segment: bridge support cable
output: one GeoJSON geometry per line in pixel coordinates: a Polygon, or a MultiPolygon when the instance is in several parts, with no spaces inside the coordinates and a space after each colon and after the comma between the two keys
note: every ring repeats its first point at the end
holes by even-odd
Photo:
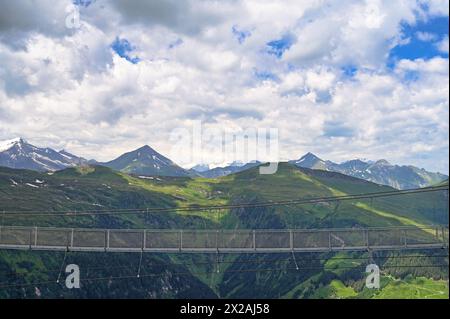
{"type": "Polygon", "coordinates": [[[143,259],[143,254],[145,250],[146,246],[147,234],[147,230],[144,230],[142,234],[142,242],[140,256],[138,268],[137,277],[138,278],[140,277],[142,261],[143,259]]]}
{"type": "MultiPolygon", "coordinates": [[[[225,273],[261,273],[266,272],[270,273],[279,272],[294,271],[296,268],[286,267],[280,268],[252,269],[228,270],[225,273]]],[[[136,276],[125,275],[123,276],[106,276],[85,278],[81,278],[80,281],[88,283],[93,282],[117,280],[129,280],[136,279],[136,276]]],[[[9,289],[41,286],[54,284],[54,281],[42,281],[44,282],[24,283],[20,284],[0,283],[0,289],[9,289]]],[[[382,268],[399,268],[410,269],[419,268],[442,269],[448,269],[448,265],[438,264],[421,264],[419,265],[399,265],[385,266],[382,268]]],[[[307,270],[325,270],[348,269],[360,270],[361,272],[365,274],[365,269],[352,266],[344,266],[336,268],[327,268],[314,266],[301,268],[307,270]]],[[[180,276],[186,275],[187,276],[198,275],[196,276],[205,275],[210,275],[214,272],[209,271],[207,272],[174,272],[173,275],[180,276]]],[[[140,278],[156,278],[167,275],[164,273],[154,273],[150,274],[143,274],[140,278]]]]}
{"type": "Polygon", "coordinates": [[[139,265],[138,264],[137,278],[140,278],[141,268],[143,258],[143,254],[144,250],[142,250],[140,254],[139,265]]]}
{"type": "Polygon", "coordinates": [[[296,270],[299,270],[299,267],[297,263],[294,251],[294,234],[293,230],[290,230],[289,233],[289,239],[291,252],[293,261],[295,265],[296,270]]]}
{"type": "MultiPolygon", "coordinates": [[[[59,283],[66,261],[67,256],[70,251],[70,248],[73,247],[74,229],[71,229],[70,231],[66,233],[66,244],[63,261],[62,261],[60,269],[57,280],[56,282],[59,283]]],[[[32,236],[34,230],[34,245],[37,246],[38,242],[38,227],[33,227],[30,231],[30,248],[31,250],[32,240],[32,236]]]]}
{"type": "MultiPolygon", "coordinates": [[[[242,260],[234,260],[230,261],[222,260],[219,262],[222,264],[254,264],[259,262],[262,263],[278,263],[280,260],[288,262],[292,260],[290,255],[282,259],[278,257],[265,260],[261,260],[261,258],[253,258],[242,260]]],[[[400,259],[416,259],[419,257],[423,259],[432,258],[448,258],[449,254],[441,255],[424,255],[418,256],[417,254],[413,255],[401,255],[393,255],[385,256],[381,255],[377,256],[377,259],[391,259],[395,260],[400,259]]],[[[334,260],[365,261],[369,258],[367,256],[361,257],[352,257],[343,257],[303,258],[302,261],[306,262],[327,261],[331,258],[334,260]]],[[[107,260],[105,257],[103,265],[92,267],[82,267],[86,270],[112,270],[125,269],[127,270],[133,268],[132,265],[127,264],[127,265],[112,266],[107,264],[107,260]]],[[[155,265],[162,266],[187,266],[191,265],[195,266],[204,265],[210,266],[215,264],[215,261],[206,261],[204,262],[184,262],[180,263],[166,262],[159,262],[155,265]]],[[[3,274],[7,277],[17,277],[21,275],[16,272],[3,274]]],[[[59,269],[50,269],[45,272],[47,273],[56,273],[60,270],[59,269]]],[[[442,264],[442,268],[448,268],[448,264],[442,264]]],[[[142,270],[146,268],[143,262],[142,270]]]]}
{"type": "MultiPolygon", "coordinates": [[[[148,208],[148,213],[178,212],[197,211],[210,211],[214,209],[225,210],[236,208],[256,208],[282,206],[298,205],[340,201],[371,199],[405,195],[443,191],[448,191],[448,185],[443,186],[438,186],[415,189],[378,192],[355,194],[349,194],[334,196],[306,198],[261,202],[244,203],[223,205],[209,205],[201,206],[195,205],[195,207],[188,206],[167,208],[168,207],[154,207],[148,208]]],[[[119,209],[92,210],[76,211],[51,211],[25,210],[5,211],[5,215],[22,216],[52,216],[73,217],[88,216],[107,215],[130,214],[146,214],[147,208],[141,207],[142,208],[119,209]]]]}
{"type": "Polygon", "coordinates": [[[217,252],[216,257],[216,273],[220,273],[220,256],[219,252],[217,252]]]}
{"type": "Polygon", "coordinates": [[[219,250],[219,238],[220,232],[219,229],[216,233],[216,272],[219,273],[220,273],[220,262],[219,257],[220,259],[219,250]]]}
{"type": "MultiPolygon", "coordinates": [[[[444,264],[437,264],[430,262],[431,263],[412,265],[414,264],[405,265],[405,263],[389,265],[383,265],[382,268],[406,268],[424,268],[448,270],[448,262],[444,264]]],[[[287,267],[278,268],[254,269],[225,270],[224,273],[243,272],[277,271],[296,271],[295,267],[287,267]]],[[[311,270],[315,269],[322,270],[351,269],[360,269],[357,267],[364,267],[363,265],[357,266],[348,266],[327,268],[313,264],[310,265],[306,264],[300,268],[303,270],[311,270]]],[[[37,286],[46,284],[55,284],[55,281],[48,281],[39,283],[10,284],[10,282],[0,282],[0,289],[29,286],[37,286]]],[[[87,267],[83,268],[87,270],[105,270],[130,269],[134,267],[131,265],[125,265],[113,267],[104,265],[105,266],[87,267]]],[[[168,265],[178,265],[182,266],[203,264],[206,265],[213,265],[215,261],[208,261],[210,262],[178,263],[171,263],[165,262],[157,263],[161,266],[168,265]]],[[[386,256],[380,255],[376,258],[397,260],[404,259],[417,258],[417,255],[402,255],[386,256]]],[[[227,263],[232,264],[236,263],[243,264],[253,264],[262,260],[258,258],[259,259],[244,260],[222,261],[222,263],[227,263]]],[[[336,257],[336,260],[367,260],[367,256],[363,257],[336,257]]],[[[323,261],[329,260],[329,258],[306,258],[302,260],[306,262],[323,261]]],[[[448,254],[444,255],[425,255],[420,257],[427,258],[433,258],[448,257],[448,254]]],[[[276,263],[281,260],[278,258],[274,258],[270,260],[263,260],[262,263],[276,263]]],[[[159,275],[155,274],[145,273],[140,276],[140,278],[154,277],[159,275]]],[[[126,279],[135,279],[136,275],[127,275],[119,278],[126,279]]],[[[108,276],[101,276],[105,280],[119,279],[118,277],[108,276]]],[[[214,270],[203,273],[212,275],[216,272],[214,270]]],[[[96,279],[91,277],[92,278],[81,279],[87,281],[96,279]]],[[[58,269],[48,270],[53,273],[59,270],[58,269]]],[[[16,276],[19,275],[16,272],[8,274],[16,276]]],[[[191,272],[186,272],[182,274],[190,275],[193,273],[191,272]]],[[[287,258],[282,260],[289,261],[291,257],[287,256],[287,258]]],[[[366,272],[362,268],[361,271],[366,272]]]]}
{"type": "Polygon", "coordinates": [[[63,261],[62,261],[58,275],[56,282],[57,283],[59,284],[61,276],[62,276],[62,273],[66,262],[66,258],[69,251],[67,248],[64,253],[63,261]]]}
{"type": "Polygon", "coordinates": [[[292,253],[292,258],[294,262],[296,270],[300,270],[300,269],[296,260],[295,254],[294,251],[290,252],[292,253]]]}

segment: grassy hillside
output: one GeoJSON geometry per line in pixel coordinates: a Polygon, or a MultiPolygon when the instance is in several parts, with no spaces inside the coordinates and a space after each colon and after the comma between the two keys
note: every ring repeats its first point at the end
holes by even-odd
{"type": "MultiPolygon", "coordinates": [[[[129,214],[108,216],[95,214],[95,210],[162,207],[195,207],[199,205],[219,205],[263,201],[296,199],[393,190],[386,186],[381,186],[337,173],[297,168],[283,162],[275,175],[260,175],[258,168],[215,179],[179,177],[153,177],[139,178],[98,166],[68,169],[51,175],[22,170],[0,168],[0,211],[68,211],[73,214],[58,217],[40,216],[34,217],[0,216],[3,225],[63,226],[78,227],[143,228],[300,228],[441,224],[448,224],[447,194],[443,192],[420,194],[376,199],[372,202],[365,200],[258,208],[234,209],[227,211],[199,211],[129,214]],[[92,215],[80,217],[73,216],[77,211],[93,210],[92,215]]],[[[151,278],[92,283],[86,282],[83,290],[69,292],[55,284],[39,287],[0,289],[0,297],[57,297],[61,296],[84,297],[199,297],[210,296],[240,298],[266,297],[277,298],[367,297],[361,288],[367,258],[357,261],[336,258],[334,254],[297,254],[297,262],[302,270],[297,272],[291,255],[149,255],[145,255],[145,272],[162,276],[157,285],[151,278]]],[[[55,273],[47,273],[48,269],[59,269],[64,256],[56,253],[0,251],[0,283],[13,283],[54,281],[55,273]]],[[[131,254],[71,253],[70,258],[84,267],[92,268],[99,265],[123,265],[118,268],[90,270],[91,277],[126,276],[137,271],[140,256],[131,254]]],[[[447,277],[448,269],[419,268],[414,271],[414,277],[423,276],[440,287],[437,280],[447,277]]],[[[411,268],[390,267],[385,275],[396,279],[406,278],[411,268]]],[[[420,264],[449,262],[447,257],[415,259],[420,264]]],[[[389,255],[378,260],[380,265],[395,261],[389,255]]],[[[431,254],[423,251],[419,256],[431,254]]],[[[351,254],[360,258],[362,254],[351,254]]]]}

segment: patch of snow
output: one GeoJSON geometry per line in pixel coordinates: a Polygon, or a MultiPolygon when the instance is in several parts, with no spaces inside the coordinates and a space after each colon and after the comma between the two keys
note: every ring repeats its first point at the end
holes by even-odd
{"type": "Polygon", "coordinates": [[[20,138],[17,138],[13,139],[4,141],[0,141],[0,152],[3,152],[8,150],[18,143],[20,143],[21,139],[20,138]]]}
{"type": "Polygon", "coordinates": [[[35,183],[40,184],[42,184],[46,181],[42,181],[37,179],[36,178],[35,183]]]}
{"type": "Polygon", "coordinates": [[[12,179],[9,180],[14,184],[12,185],[18,185],[18,183],[12,179]]]}
{"type": "Polygon", "coordinates": [[[36,157],[42,160],[49,162],[54,163],[58,165],[64,166],[66,164],[56,159],[52,159],[48,157],[40,155],[41,154],[36,153],[32,153],[32,156],[35,161],[39,161],[36,158],[36,157]]]}
{"type": "Polygon", "coordinates": [[[171,163],[170,161],[164,160],[159,157],[155,155],[152,156],[153,160],[157,161],[163,164],[164,165],[170,165],[171,163]]]}
{"type": "Polygon", "coordinates": [[[28,183],[26,183],[26,185],[34,188],[39,188],[39,186],[28,183]]]}
{"type": "Polygon", "coordinates": [[[138,176],[139,178],[144,179],[148,179],[153,180],[154,178],[155,177],[143,176],[138,176]]]}
{"type": "Polygon", "coordinates": [[[71,159],[73,158],[63,153],[59,153],[60,155],[69,160],[73,160],[71,159]]]}

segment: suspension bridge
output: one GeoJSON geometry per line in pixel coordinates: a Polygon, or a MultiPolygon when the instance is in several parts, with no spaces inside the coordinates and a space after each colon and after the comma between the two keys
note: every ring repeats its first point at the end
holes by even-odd
{"type": "MultiPolygon", "coordinates": [[[[16,226],[5,226],[0,224],[0,249],[16,249],[106,252],[158,252],[167,253],[186,252],[209,253],[213,252],[228,253],[261,253],[355,251],[429,249],[448,248],[449,235],[448,225],[375,227],[330,229],[208,229],[93,229],[16,226]]],[[[6,217],[65,217],[76,218],[84,216],[165,213],[169,212],[214,211],[249,208],[271,207],[293,205],[367,199],[372,200],[377,198],[442,191],[448,192],[448,184],[418,189],[402,190],[393,190],[381,192],[324,197],[250,203],[215,206],[195,206],[168,208],[142,208],[103,210],[69,211],[5,211],[1,212],[2,220],[6,217]]]]}
{"type": "MultiPolygon", "coordinates": [[[[442,255],[427,255],[422,258],[429,259],[448,256],[449,225],[372,227],[364,227],[321,229],[151,229],[111,229],[69,228],[3,225],[4,218],[60,217],[69,219],[102,215],[142,215],[155,213],[217,211],[250,208],[258,208],[334,202],[339,206],[340,201],[363,200],[372,200],[378,198],[412,194],[445,191],[448,200],[448,185],[418,189],[324,197],[213,206],[197,206],[162,208],[141,208],[71,211],[0,211],[1,218],[0,231],[0,250],[23,250],[64,252],[64,257],[56,280],[30,283],[0,283],[0,289],[59,284],[68,252],[132,252],[140,253],[137,273],[117,276],[106,276],[82,278],[87,282],[117,279],[129,280],[135,278],[155,277],[165,275],[157,273],[142,273],[144,253],[216,253],[215,272],[219,272],[221,263],[227,263],[219,259],[220,254],[280,253],[270,262],[279,261],[286,252],[290,255],[295,267],[263,268],[235,270],[225,269],[226,272],[255,272],[317,269],[318,266],[298,265],[295,253],[358,252],[368,252],[370,257],[376,251],[440,250],[446,250],[442,255]]],[[[448,264],[429,262],[424,264],[383,266],[413,268],[423,267],[440,269],[448,268],[448,264]]],[[[265,260],[256,259],[243,261],[252,265],[266,262],[265,260]]],[[[182,275],[193,275],[190,271],[173,274],[182,275]]],[[[417,258],[413,255],[388,258],[417,258]]],[[[117,269],[132,269],[130,265],[117,267],[117,269]]],[[[353,257],[335,257],[343,259],[359,259],[353,257]]],[[[307,259],[301,258],[301,262],[320,259],[307,259]]]]}
{"type": "Polygon", "coordinates": [[[354,228],[332,229],[303,229],[233,230],[212,230],[114,229],[52,228],[1,226],[0,231],[0,249],[20,249],[60,251],[105,252],[148,252],[171,253],[271,253],[304,252],[363,251],[429,249],[443,249],[448,248],[449,226],[435,226],[413,227],[406,226],[390,227],[354,228]]]}

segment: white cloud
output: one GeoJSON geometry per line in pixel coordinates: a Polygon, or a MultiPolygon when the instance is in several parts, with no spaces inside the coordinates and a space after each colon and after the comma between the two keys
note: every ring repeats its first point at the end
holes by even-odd
{"type": "Polygon", "coordinates": [[[426,42],[435,41],[438,37],[437,35],[432,33],[426,32],[418,32],[417,31],[416,36],[420,41],[426,42]]]}
{"type": "MultiPolygon", "coordinates": [[[[316,152],[332,160],[341,160],[357,157],[376,158],[385,157],[394,162],[413,164],[435,170],[446,171],[448,162],[448,121],[442,119],[448,118],[448,58],[399,60],[392,71],[384,66],[391,47],[405,40],[399,26],[402,21],[413,23],[420,8],[415,1],[279,1],[153,1],[98,1],[81,11],[82,28],[74,30],[64,29],[65,5],[51,7],[50,1],[34,2],[24,0],[16,6],[8,0],[7,11],[19,16],[17,24],[9,18],[0,25],[0,140],[22,135],[35,144],[67,149],[84,157],[108,160],[143,144],[149,144],[165,154],[171,154],[170,132],[177,127],[189,128],[195,120],[202,120],[206,128],[243,130],[249,127],[279,128],[281,159],[293,159],[308,151],[316,152]],[[141,63],[133,64],[114,53],[110,46],[116,37],[128,40],[136,49],[130,54],[141,59],[141,63]],[[283,38],[288,33],[295,39],[280,59],[267,53],[267,42],[283,38]],[[251,34],[241,44],[231,30],[235,25],[251,34]],[[349,65],[357,68],[353,76],[344,75],[341,68],[349,65]],[[21,46],[12,45],[20,32],[21,46]],[[45,18],[33,16],[33,12],[43,12],[45,18]],[[434,154],[433,158],[423,158],[424,153],[434,154]],[[254,76],[265,73],[273,77],[254,76]]],[[[445,3],[436,2],[429,7],[433,14],[440,13],[445,3]]],[[[203,155],[207,162],[219,161],[217,154],[205,151],[203,155]]]]}
{"type": "Polygon", "coordinates": [[[427,7],[430,14],[434,16],[448,16],[449,12],[449,1],[447,0],[420,0],[419,2],[427,7]]]}
{"type": "Polygon", "coordinates": [[[448,35],[442,39],[438,44],[437,42],[437,46],[440,52],[448,54],[449,52],[449,39],[448,35]]]}
{"type": "Polygon", "coordinates": [[[38,2],[31,0],[20,0],[16,1],[2,1],[0,13],[0,41],[8,44],[14,47],[24,47],[27,36],[31,33],[39,33],[54,37],[62,37],[71,33],[71,30],[66,27],[65,21],[69,11],[73,7],[70,0],[53,1],[49,0],[43,0],[38,2]]]}
{"type": "Polygon", "coordinates": [[[448,74],[449,63],[448,59],[443,58],[439,57],[436,57],[429,60],[419,59],[414,60],[410,60],[404,59],[399,61],[397,65],[397,71],[416,71],[425,73],[448,74]]]}
{"type": "Polygon", "coordinates": [[[411,22],[415,20],[414,10],[418,9],[416,4],[411,1],[373,1],[357,2],[347,1],[343,6],[341,2],[333,2],[306,16],[304,21],[298,24],[294,31],[298,41],[285,53],[285,60],[300,64],[323,63],[337,65],[350,64],[377,68],[384,64],[388,53],[391,48],[402,40],[399,33],[399,25],[401,21],[411,22]]]}

